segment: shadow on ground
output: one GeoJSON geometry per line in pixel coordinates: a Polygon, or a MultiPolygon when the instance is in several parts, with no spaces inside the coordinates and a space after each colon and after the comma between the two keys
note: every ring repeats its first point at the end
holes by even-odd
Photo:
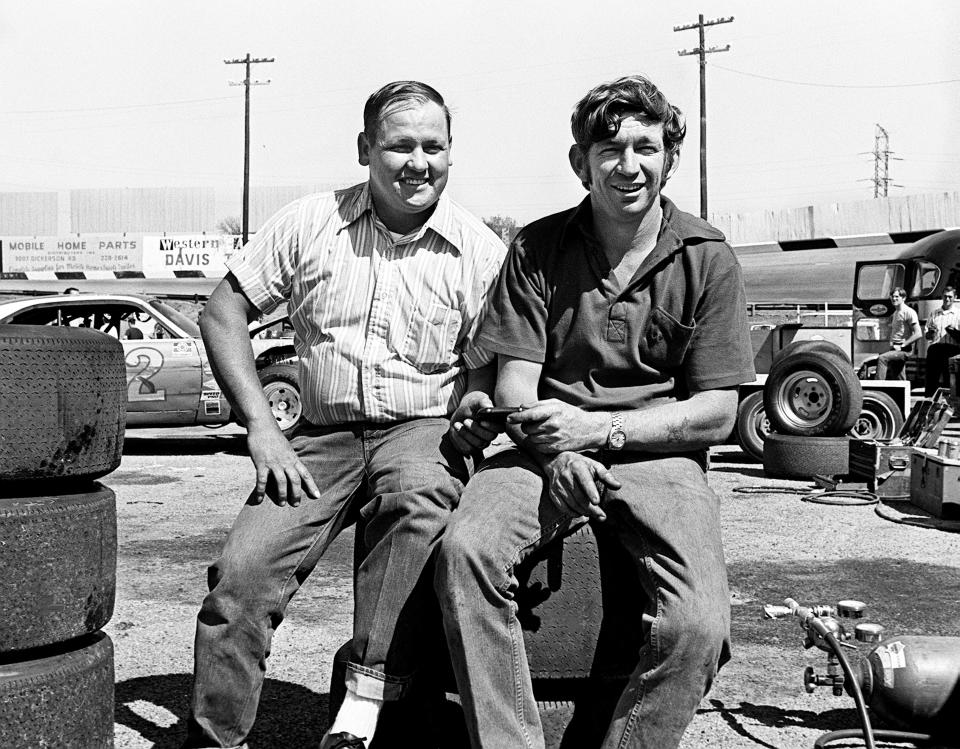
{"type": "MultiPolygon", "coordinates": [[[[117,683],[115,693],[115,722],[128,728],[150,742],[155,749],[179,749],[185,737],[189,697],[192,687],[192,676],[188,674],[166,674],[132,679],[117,683]],[[150,705],[154,705],[176,716],[177,720],[173,725],[161,725],[147,717],[151,712],[150,705]]],[[[253,745],[275,749],[300,749],[317,745],[327,725],[328,695],[315,693],[302,685],[266,678],[257,719],[249,738],[253,745]]]]}
{"type": "Polygon", "coordinates": [[[709,699],[710,709],[701,708],[697,713],[701,715],[713,712],[718,713],[727,725],[738,735],[750,740],[759,747],[767,747],[771,749],[781,749],[780,745],[770,743],[754,735],[746,723],[758,724],[774,728],[798,727],[826,732],[847,728],[858,728],[856,709],[837,709],[818,712],[807,710],[786,710],[781,707],[743,702],[730,706],[717,699],[709,699]]]}
{"type": "Polygon", "coordinates": [[[128,430],[125,435],[123,450],[124,455],[175,455],[179,456],[198,455],[212,455],[220,453],[235,455],[247,455],[246,436],[242,434],[218,434],[212,431],[209,435],[195,435],[185,436],[172,429],[170,437],[158,436],[154,433],[148,435],[138,436],[137,432],[128,430]]]}

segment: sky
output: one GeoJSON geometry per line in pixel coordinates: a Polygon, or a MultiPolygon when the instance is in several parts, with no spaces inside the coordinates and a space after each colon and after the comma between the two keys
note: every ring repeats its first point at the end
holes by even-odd
{"type": "Polygon", "coordinates": [[[732,16],[735,20],[706,28],[706,47],[730,45],[730,50],[707,55],[708,182],[710,211],[751,211],[873,198],[875,132],[879,123],[889,134],[891,195],[960,191],[960,4],[952,0],[847,1],[719,0],[656,2],[504,0],[327,0],[161,0],[0,0],[0,191],[11,193],[101,187],[209,186],[236,191],[239,214],[243,169],[243,88],[244,66],[223,63],[247,55],[276,61],[252,66],[252,79],[271,82],[251,88],[251,185],[348,185],[366,179],[355,154],[363,104],[370,93],[392,79],[420,79],[439,89],[454,113],[450,195],[479,216],[510,216],[521,224],[574,204],[585,195],[567,161],[571,107],[594,84],[630,73],[645,73],[685,113],[689,127],[679,170],[664,192],[693,214],[699,211],[699,75],[697,57],[676,54],[698,46],[697,30],[675,32],[672,27],[732,16]]]}

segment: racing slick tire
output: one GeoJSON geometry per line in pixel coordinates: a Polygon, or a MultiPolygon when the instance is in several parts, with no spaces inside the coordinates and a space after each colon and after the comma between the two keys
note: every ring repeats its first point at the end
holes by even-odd
{"type": "Polygon", "coordinates": [[[126,373],[122,346],[118,340],[98,331],[82,328],[0,324],[0,482],[11,481],[96,478],[111,472],[121,463],[126,417],[126,373]]]}
{"type": "Polygon", "coordinates": [[[849,360],[834,353],[801,349],[773,363],[764,386],[764,408],[772,429],[780,434],[802,436],[838,436],[846,434],[853,426],[862,409],[863,391],[849,360]]]}
{"type": "Polygon", "coordinates": [[[290,437],[303,416],[301,393],[299,382],[298,364],[275,364],[264,368],[258,372],[259,379],[268,402],[282,432],[290,437]]]}
{"type": "Polygon", "coordinates": [[[13,661],[6,657],[0,657],[0,745],[6,749],[35,749],[39,747],[55,747],[59,749],[111,749],[114,745],[114,650],[110,639],[102,631],[58,646],[30,652],[23,660],[13,661]]]}
{"type": "Polygon", "coordinates": [[[830,353],[841,356],[849,362],[849,354],[836,344],[830,341],[822,339],[805,339],[803,340],[794,341],[780,349],[773,358],[773,363],[801,351],[810,351],[822,353],[830,353]]]}
{"type": "Polygon", "coordinates": [[[811,437],[770,433],[764,442],[763,451],[763,464],[765,474],[772,478],[799,479],[809,479],[815,475],[847,475],[849,471],[849,436],[835,437],[811,437]]]}
{"type": "Polygon", "coordinates": [[[737,442],[746,456],[758,462],[763,462],[763,443],[770,430],[770,426],[764,408],[762,391],[757,391],[746,396],[738,406],[735,430],[737,442]]]}
{"type": "Polygon", "coordinates": [[[104,626],[112,616],[115,602],[117,535],[115,494],[112,490],[97,483],[90,483],[81,491],[56,495],[32,494],[0,498],[0,618],[0,654],[38,648],[92,633],[104,626]]]}
{"type": "Polygon", "coordinates": [[[863,395],[863,405],[860,413],[850,432],[850,436],[862,440],[890,440],[897,436],[904,423],[904,418],[895,400],[887,394],[879,391],[864,390],[863,395]]]}

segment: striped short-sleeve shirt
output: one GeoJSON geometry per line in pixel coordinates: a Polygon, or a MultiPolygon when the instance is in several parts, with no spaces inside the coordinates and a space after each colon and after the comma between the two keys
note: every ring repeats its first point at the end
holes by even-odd
{"type": "Polygon", "coordinates": [[[449,415],[463,394],[467,367],[478,368],[493,358],[475,342],[489,293],[495,282],[507,248],[478,218],[443,195],[427,222],[412,233],[395,239],[377,217],[367,183],[342,190],[303,197],[278,211],[227,264],[252,304],[265,314],[287,301],[299,361],[304,417],[315,424],[336,424],[357,421],[387,422],[411,418],[449,415]]]}

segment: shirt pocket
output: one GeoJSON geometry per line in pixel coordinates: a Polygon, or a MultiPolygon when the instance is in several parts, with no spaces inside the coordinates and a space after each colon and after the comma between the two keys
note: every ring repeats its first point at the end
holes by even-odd
{"type": "Polygon", "coordinates": [[[418,305],[412,310],[405,337],[399,353],[402,358],[424,373],[432,373],[447,369],[456,361],[455,347],[461,324],[461,315],[459,309],[449,307],[439,302],[433,301],[427,306],[425,311],[418,305]]]}
{"type": "Polygon", "coordinates": [[[684,325],[660,307],[655,307],[649,316],[640,343],[640,356],[643,363],[661,370],[670,370],[678,368],[682,363],[697,325],[684,325]]]}

